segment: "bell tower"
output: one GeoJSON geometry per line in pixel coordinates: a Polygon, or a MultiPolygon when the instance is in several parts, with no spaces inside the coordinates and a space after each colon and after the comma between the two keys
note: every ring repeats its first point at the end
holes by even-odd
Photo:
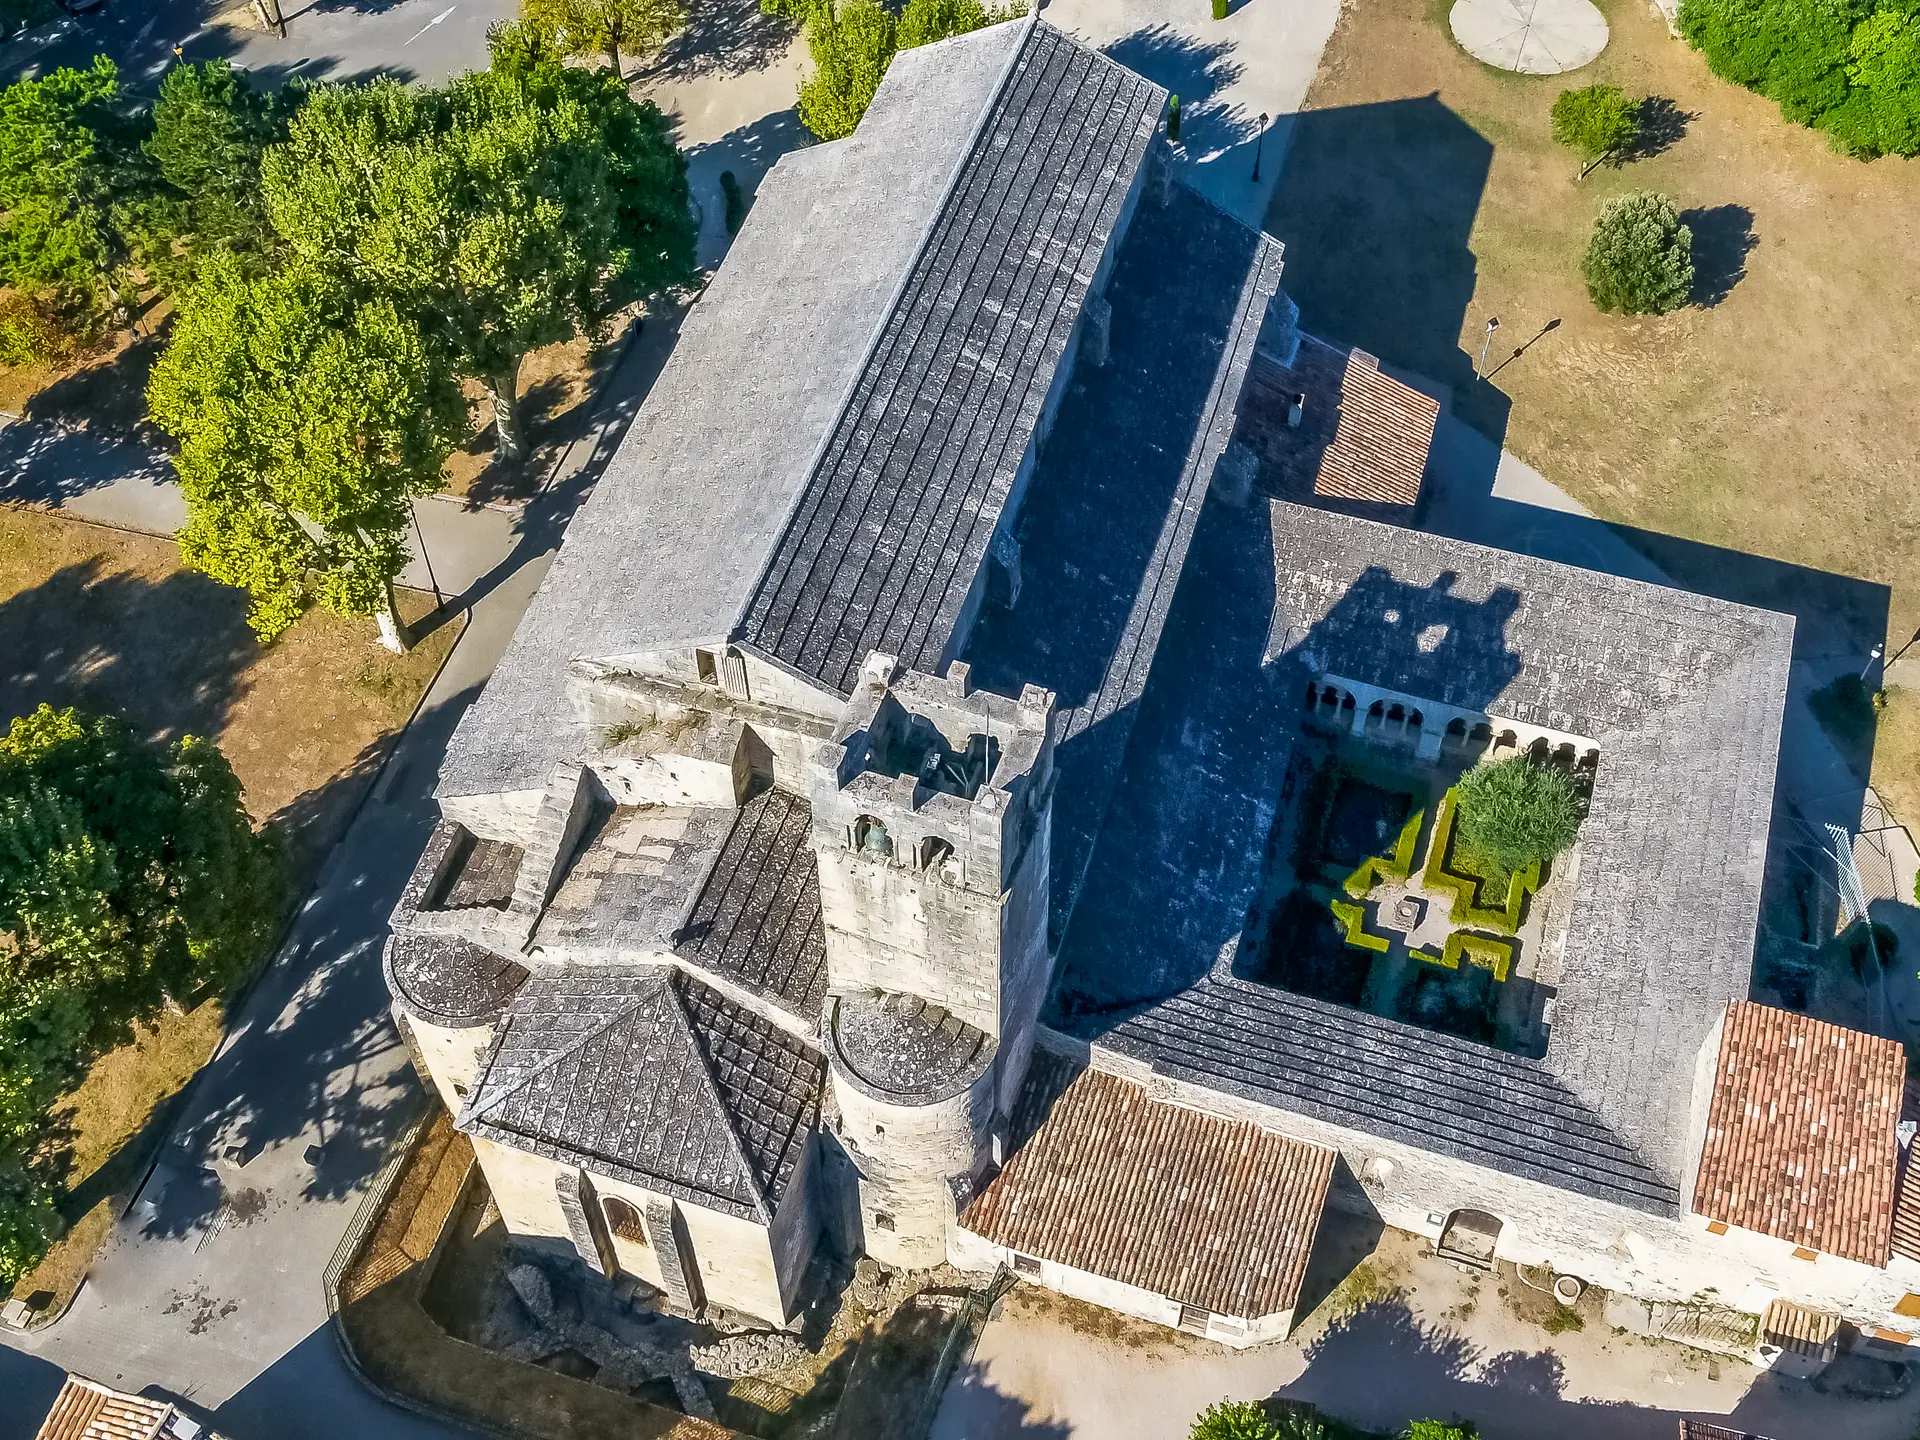
{"type": "Polygon", "coordinates": [[[1016,699],[973,689],[966,665],[955,662],[944,679],[906,670],[890,655],[870,655],[832,739],[816,751],[810,788],[830,991],[825,1038],[842,1139],[859,1172],[866,1249],[884,1262],[923,1265],[943,1257],[956,1184],[968,1184],[995,1160],[1030,1056],[1034,1025],[1052,975],[1047,940],[1053,764],[1050,692],[1028,685],[1016,699]]]}

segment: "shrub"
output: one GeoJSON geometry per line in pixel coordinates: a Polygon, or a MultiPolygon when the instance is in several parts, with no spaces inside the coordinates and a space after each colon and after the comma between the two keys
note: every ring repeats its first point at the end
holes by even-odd
{"type": "Polygon", "coordinates": [[[1572,845],[1584,812],[1583,800],[1565,771],[1519,756],[1471,769],[1457,785],[1456,841],[1474,855],[1486,858],[1508,873],[1550,860],[1572,845]]]}
{"type": "Polygon", "coordinates": [[[1230,0],[1212,0],[1212,15],[1215,20],[1223,20],[1228,18],[1230,0]]]}
{"type": "Polygon", "coordinates": [[[1190,1440],[1280,1440],[1281,1432],[1274,1426],[1259,1403],[1222,1400],[1211,1405],[1196,1418],[1190,1433],[1190,1440]]]}
{"type": "Polygon", "coordinates": [[[1444,797],[1435,822],[1422,879],[1425,888],[1449,895],[1449,914],[1453,924],[1508,934],[1518,932],[1526,898],[1539,888],[1542,865],[1537,861],[1497,877],[1463,873],[1448,867],[1467,864],[1453,843],[1458,794],[1457,786],[1444,797]],[[1496,907],[1492,897],[1500,882],[1506,885],[1505,899],[1496,907]]]}
{"type": "Polygon", "coordinates": [[[1920,19],[1900,0],[1838,0],[1814,5],[1802,0],[1683,0],[1678,21],[1682,35],[1704,55],[1716,75],[1772,98],[1789,121],[1826,131],[1836,149],[1865,158],[1888,153],[1907,155],[1920,154],[1920,19]]]}
{"type": "Polygon", "coordinates": [[[1343,927],[1345,943],[1350,946],[1384,954],[1390,947],[1389,938],[1366,932],[1364,905],[1335,898],[1327,903],[1334,917],[1343,927]]]}
{"type": "Polygon", "coordinates": [[[1453,931],[1448,935],[1440,952],[1414,951],[1415,957],[1429,964],[1456,971],[1463,960],[1489,971],[1497,982],[1504,983],[1509,977],[1514,950],[1510,942],[1497,936],[1473,934],[1465,931],[1453,931]]]}
{"type": "Polygon", "coordinates": [[[9,293],[0,298],[0,364],[8,367],[56,362],[71,351],[70,339],[45,313],[40,305],[27,296],[9,293]]]}
{"type": "Polygon", "coordinates": [[[1685,304],[1694,282],[1691,229],[1680,223],[1672,203],[1665,196],[1646,191],[1626,194],[1607,201],[1596,218],[1581,269],[1590,297],[1602,311],[1632,314],[1669,312],[1685,304]]]}
{"type": "Polygon", "coordinates": [[[1348,895],[1357,898],[1365,895],[1377,884],[1387,880],[1405,880],[1412,872],[1418,839],[1424,817],[1424,809],[1414,809],[1403,824],[1391,856],[1366,858],[1343,882],[1343,888],[1348,895]]]}
{"type": "Polygon", "coordinates": [[[1168,138],[1170,143],[1178,143],[1180,135],[1181,115],[1181,103],[1178,94],[1172,94],[1169,99],[1168,116],[1168,138]]]}
{"type": "Polygon", "coordinates": [[[1411,1423],[1406,1433],[1406,1440],[1476,1440],[1477,1430],[1470,1424],[1453,1424],[1432,1419],[1425,1419],[1411,1423]]]}
{"type": "Polygon", "coordinates": [[[1583,158],[1580,178],[1608,159],[1620,164],[1639,136],[1640,103],[1629,98],[1615,85],[1598,84],[1563,91],[1551,109],[1552,136],[1555,142],[1578,151],[1583,158]]]}

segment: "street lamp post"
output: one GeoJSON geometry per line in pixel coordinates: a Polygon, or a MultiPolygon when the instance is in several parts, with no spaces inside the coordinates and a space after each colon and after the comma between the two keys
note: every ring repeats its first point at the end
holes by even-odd
{"type": "Polygon", "coordinates": [[[1494,332],[1498,329],[1500,322],[1497,316],[1493,316],[1488,319],[1481,352],[1475,368],[1477,377],[1484,369],[1484,365],[1491,339],[1494,332]]]}
{"type": "Polygon", "coordinates": [[[438,583],[424,539],[424,535],[420,525],[416,501],[410,503],[410,510],[421,557],[426,567],[432,589],[436,599],[436,610],[445,609],[445,600],[438,583]]]}
{"type": "Polygon", "coordinates": [[[1262,148],[1264,139],[1264,132],[1269,122],[1269,115],[1265,112],[1261,112],[1259,116],[1259,128],[1256,139],[1256,154],[1251,177],[1252,181],[1258,183],[1260,176],[1260,168],[1262,148]]]}

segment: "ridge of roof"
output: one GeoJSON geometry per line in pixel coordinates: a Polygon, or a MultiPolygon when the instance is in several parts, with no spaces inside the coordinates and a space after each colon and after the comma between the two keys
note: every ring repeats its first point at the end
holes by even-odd
{"type": "MultiPolygon", "coordinates": [[[[807,498],[811,477],[819,469],[835,436],[853,406],[862,381],[887,332],[888,324],[915,278],[921,262],[964,174],[1040,21],[1038,0],[1029,0],[1023,34],[1008,55],[922,229],[908,261],[897,278],[857,363],[852,369],[830,423],[822,430],[803,471],[810,479],[795,490],[780,529],[780,540],[784,540],[807,498]]],[[[744,592],[729,633],[739,636],[778,556],[780,547],[778,540],[764,556],[753,584],[744,592]]]]}

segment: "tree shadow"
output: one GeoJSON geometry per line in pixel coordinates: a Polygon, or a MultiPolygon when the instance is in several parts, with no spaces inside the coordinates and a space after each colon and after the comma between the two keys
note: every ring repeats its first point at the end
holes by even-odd
{"type": "Polygon", "coordinates": [[[687,26],[665,46],[638,77],[651,82],[689,80],[708,76],[735,77],[761,70],[780,58],[792,43],[796,28],[786,18],[765,13],[757,0],[696,0],[688,8],[687,26]]]}
{"type": "Polygon", "coordinates": [[[40,583],[0,603],[0,720],[10,720],[46,703],[121,715],[142,733],[167,742],[188,734],[217,735],[246,691],[245,673],[262,652],[245,625],[246,595],[196,572],[178,569],[157,580],[130,571],[110,570],[104,557],[96,556],[60,568],[40,583]]]}
{"type": "Polygon", "coordinates": [[[146,389],[153,365],[164,346],[165,334],[170,326],[163,323],[156,331],[139,336],[109,356],[71,372],[38,391],[26,404],[22,418],[37,424],[64,428],[157,449],[166,444],[166,437],[147,417],[146,389]]]}
{"type": "Polygon", "coordinates": [[[1489,173],[1494,146],[1434,94],[1424,97],[1303,112],[1294,118],[1286,163],[1268,211],[1265,228],[1288,247],[1283,285],[1300,308],[1300,328],[1315,336],[1368,351],[1386,362],[1450,386],[1453,412],[1495,442],[1504,437],[1511,402],[1475,371],[1476,354],[1463,348],[1462,337],[1478,274],[1470,239],[1489,173]]]}
{"type": "Polygon", "coordinates": [[[942,1400],[929,1440],[1070,1440],[1076,1433],[1072,1424],[1035,1417],[1033,1407],[1026,1399],[1000,1391],[986,1376],[984,1365],[970,1361],[956,1373],[942,1400]]]}
{"type": "Polygon", "coordinates": [[[1690,122],[1697,117],[1694,113],[1680,108],[1672,99],[1662,96],[1646,96],[1638,107],[1639,132],[1628,159],[1648,159],[1660,155],[1679,143],[1685,137],[1690,122]]]}
{"type": "Polygon", "coordinates": [[[1253,113],[1220,99],[1220,92],[1240,78],[1244,67],[1230,58],[1236,47],[1229,41],[1202,44],[1161,23],[1132,33],[1104,47],[1106,55],[1178,96],[1181,102],[1181,145],[1197,166],[1219,158],[1253,138],[1259,122],[1253,113]]]}
{"type": "Polygon", "coordinates": [[[1745,205],[1729,204],[1682,211],[1680,221],[1692,229],[1695,279],[1689,300],[1706,308],[1724,301],[1746,273],[1746,258],[1759,244],[1752,226],[1754,213],[1745,205]]]}

